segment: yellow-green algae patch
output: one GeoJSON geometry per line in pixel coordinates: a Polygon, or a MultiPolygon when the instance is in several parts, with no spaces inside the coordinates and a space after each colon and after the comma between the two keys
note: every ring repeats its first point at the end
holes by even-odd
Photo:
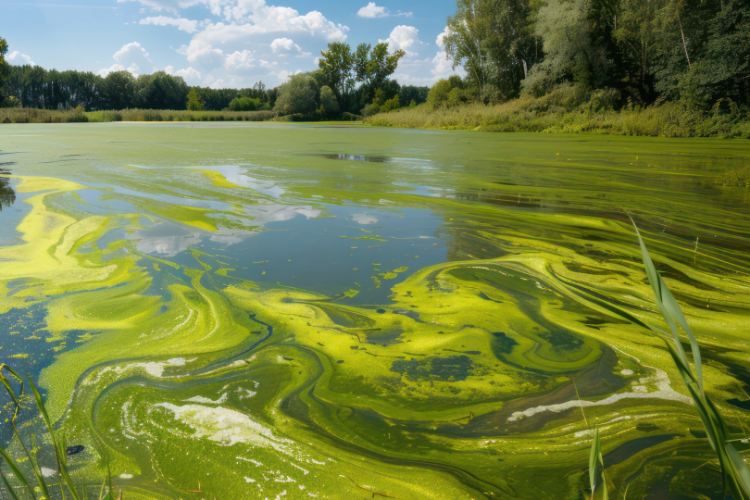
{"type": "MultiPolygon", "coordinates": [[[[677,395],[683,390],[662,343],[644,327],[666,328],[654,307],[630,227],[614,213],[625,208],[636,214],[667,283],[680,300],[707,353],[706,390],[726,412],[742,418],[747,414],[722,402],[733,397],[746,398],[734,367],[748,364],[745,328],[748,305],[747,259],[738,243],[748,222],[732,192],[701,199],[694,179],[705,182],[714,164],[696,155],[697,142],[681,141],[680,148],[694,159],[663,165],[665,143],[579,138],[571,142],[496,138],[508,151],[487,154],[488,142],[453,152],[458,136],[443,136],[427,166],[430,176],[408,164],[318,161],[313,172],[304,168],[310,156],[270,153],[264,144],[279,147],[266,129],[253,129],[258,164],[279,166],[273,175],[291,186],[284,197],[379,206],[430,207],[445,218],[440,230],[451,262],[422,268],[392,288],[392,303],[352,306],[349,281],[333,296],[238,279],[241,265],[213,266],[209,251],[192,252],[195,265],[139,254],[135,242],[119,241],[98,249],[98,240],[114,228],[136,231],[140,214],[217,234],[219,227],[247,228],[240,206],[257,202],[249,190],[228,189],[216,175],[194,185],[169,166],[195,165],[195,147],[209,148],[213,131],[183,131],[163,155],[164,131],[150,128],[152,145],[142,149],[100,140],[86,146],[114,163],[104,174],[109,184],[162,195],[191,192],[191,199],[226,200],[234,211],[209,210],[114,193],[110,198],[131,202],[139,214],[86,215],[58,201],[62,194],[84,190],[83,184],[24,176],[20,184],[32,209],[18,228],[22,245],[0,248],[0,287],[4,310],[44,303],[51,340],[82,340],[41,374],[51,412],[68,439],[88,448],[75,467],[78,474],[100,477],[107,461],[129,497],[183,498],[200,485],[206,497],[310,498],[307,494],[355,497],[379,493],[398,498],[568,498],[580,496],[592,425],[601,428],[605,454],[637,438],[677,437],[634,453],[606,470],[613,491],[636,475],[630,490],[645,494],[660,475],[651,463],[696,469],[712,458],[710,447],[687,431],[701,427],[693,408],[679,399],[662,398],[660,369],[677,395]],[[234,434],[218,422],[222,415],[272,435],[286,450],[252,446],[247,433],[234,434]],[[636,144],[649,163],[629,165],[616,150],[636,144]],[[133,173],[117,167],[126,161],[162,167],[133,173]],[[432,198],[418,195],[416,187],[428,177],[441,191],[426,187],[432,198]],[[585,402],[585,420],[575,405],[577,388],[585,402]],[[667,181],[640,191],[647,176],[667,181]],[[556,151],[577,161],[556,164],[556,151]],[[184,418],[183,406],[202,419],[184,418]],[[617,399],[631,393],[645,397],[617,399]]],[[[312,152],[325,132],[286,130],[312,152]]],[[[242,156],[239,146],[225,142],[210,154],[223,159],[242,156]]],[[[398,146],[431,154],[423,136],[414,134],[398,146]]],[[[382,262],[383,274],[404,272],[379,255],[366,262],[382,262]]],[[[99,183],[99,171],[85,167],[77,180],[99,183]]],[[[363,147],[353,134],[341,134],[341,148],[363,147]]],[[[123,138],[144,140],[135,129],[120,128],[123,138]]],[[[229,128],[224,133],[237,140],[243,133],[229,128]]],[[[110,132],[92,128],[90,133],[105,138],[110,132]]],[[[42,167],[26,167],[40,175],[42,167]]]]}

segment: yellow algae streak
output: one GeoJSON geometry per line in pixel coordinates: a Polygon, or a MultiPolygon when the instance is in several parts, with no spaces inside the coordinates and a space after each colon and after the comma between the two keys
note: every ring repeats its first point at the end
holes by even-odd
{"type": "MultiPolygon", "coordinates": [[[[106,217],[95,216],[79,221],[65,215],[49,211],[45,203],[46,197],[52,194],[83,187],[75,183],[40,177],[23,177],[20,191],[30,192],[47,191],[31,197],[25,201],[32,205],[32,209],[17,228],[24,243],[20,245],[0,248],[0,283],[22,278],[39,280],[50,286],[58,287],[74,283],[78,289],[94,282],[100,285],[116,269],[116,265],[81,267],[77,258],[72,255],[71,251],[78,240],[99,229],[108,222],[106,217]]],[[[10,308],[18,305],[16,299],[4,301],[0,308],[0,312],[7,312],[10,308]]],[[[8,293],[4,285],[2,291],[8,293]]]]}
{"type": "Polygon", "coordinates": [[[220,173],[215,171],[209,170],[202,170],[202,169],[198,171],[204,174],[211,182],[214,186],[218,187],[227,188],[241,188],[243,187],[229,181],[220,173]]]}

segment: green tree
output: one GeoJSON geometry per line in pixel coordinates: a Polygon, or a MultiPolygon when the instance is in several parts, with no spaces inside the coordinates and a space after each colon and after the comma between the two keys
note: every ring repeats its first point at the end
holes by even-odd
{"type": "Polygon", "coordinates": [[[116,71],[108,74],[103,83],[103,94],[104,106],[109,109],[119,110],[131,107],[135,107],[136,85],[136,81],[132,74],[127,71],[116,71]]]}
{"type": "Polygon", "coordinates": [[[498,90],[502,98],[507,99],[518,95],[522,82],[528,71],[541,58],[531,22],[534,2],[519,0],[457,0],[457,9],[455,14],[448,19],[447,25],[449,34],[445,38],[446,53],[453,62],[454,68],[460,65],[466,70],[469,79],[479,93],[480,99],[485,100],[490,99],[498,90]]]}
{"type": "Polygon", "coordinates": [[[0,37],[0,103],[1,105],[6,97],[3,88],[4,90],[5,83],[9,76],[10,72],[9,64],[5,59],[5,55],[8,51],[8,45],[5,39],[0,37]]]}
{"type": "Polygon", "coordinates": [[[145,109],[169,109],[178,110],[185,109],[189,88],[182,77],[173,76],[161,71],[148,75],[142,75],[137,78],[137,101],[138,107],[145,109]]]}
{"type": "Polygon", "coordinates": [[[281,115],[289,115],[300,114],[306,116],[312,116],[319,108],[318,102],[319,88],[316,80],[309,72],[291,76],[289,81],[278,87],[278,94],[274,109],[281,115]]]}
{"type": "Polygon", "coordinates": [[[187,95],[187,109],[191,111],[201,111],[204,109],[205,101],[202,96],[195,87],[192,87],[187,95]]]}
{"type": "Polygon", "coordinates": [[[389,98],[398,91],[397,85],[393,85],[389,78],[397,69],[399,60],[405,56],[405,52],[399,49],[390,54],[387,43],[380,43],[373,47],[369,44],[363,43],[358,46],[355,54],[354,65],[356,80],[362,83],[360,91],[360,103],[372,102],[378,89],[387,93],[389,98]]]}
{"type": "Polygon", "coordinates": [[[320,103],[326,115],[335,115],[340,112],[340,108],[339,103],[332,89],[328,86],[322,86],[320,90],[320,103]]]}
{"type": "Polygon", "coordinates": [[[322,57],[318,63],[320,72],[324,77],[327,85],[334,93],[338,102],[340,109],[348,110],[350,107],[350,96],[355,84],[355,78],[352,71],[354,66],[354,56],[349,45],[342,42],[333,42],[328,44],[328,50],[320,52],[322,57]]]}

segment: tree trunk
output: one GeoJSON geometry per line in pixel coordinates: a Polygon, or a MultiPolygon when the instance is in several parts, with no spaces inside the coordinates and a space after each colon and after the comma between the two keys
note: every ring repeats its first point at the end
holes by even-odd
{"type": "Polygon", "coordinates": [[[688,64],[690,70],[691,68],[691,63],[689,57],[688,50],[686,45],[686,41],[683,28],[681,21],[681,19],[678,12],[677,16],[681,34],[683,45],[686,56],[686,57],[688,64]]]}

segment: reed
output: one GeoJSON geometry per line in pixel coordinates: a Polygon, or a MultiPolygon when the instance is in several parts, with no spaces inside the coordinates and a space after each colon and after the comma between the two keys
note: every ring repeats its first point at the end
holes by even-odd
{"type": "Polygon", "coordinates": [[[0,124],[17,123],[65,123],[88,122],[89,118],[85,113],[78,111],[65,111],[49,110],[29,108],[0,108],[0,124]]]}
{"type": "Polygon", "coordinates": [[[723,478],[725,492],[729,491],[735,500],[750,500],[750,469],[733,443],[746,438],[733,439],[726,423],[718,408],[705,393],[702,370],[702,360],[699,346],[682,311],[674,297],[657,271],[635,223],[631,218],[639,241],[642,257],[648,278],[653,290],[658,309],[669,327],[672,338],[659,331],[653,330],[665,343],[694,402],[712,449],[716,452],[723,478]],[[680,330],[687,338],[691,348],[694,369],[690,366],[682,341],[680,330]]]}
{"type": "Polygon", "coordinates": [[[138,122],[169,122],[204,121],[208,122],[221,121],[267,121],[276,117],[277,113],[268,110],[239,112],[229,111],[200,111],[168,110],[127,109],[116,111],[96,111],[87,113],[90,122],[113,122],[117,121],[138,122]]]}
{"type": "MultiPolygon", "coordinates": [[[[14,412],[11,422],[14,431],[14,435],[26,458],[31,465],[33,474],[42,496],[37,496],[34,487],[17,463],[6,450],[0,448],[0,455],[7,465],[16,481],[29,495],[33,499],[52,499],[48,485],[42,473],[35,454],[30,452],[25,444],[16,424],[16,420],[21,406],[21,400],[24,396],[24,383],[20,376],[7,364],[0,364],[0,381],[11,399],[14,406],[14,412]],[[20,385],[20,394],[17,396],[10,383],[8,376],[20,385]]],[[[68,470],[65,438],[58,441],[39,391],[29,376],[29,382],[37,408],[49,434],[52,443],[57,464],[57,471],[60,478],[60,498],[65,499],[65,486],[73,500],[85,500],[87,496],[85,485],[79,490],[76,486],[68,470]]],[[[0,465],[0,479],[13,500],[20,500],[8,478],[0,465]]],[[[108,467],[108,487],[106,496],[99,495],[100,500],[113,500],[113,490],[108,467]]]]}

